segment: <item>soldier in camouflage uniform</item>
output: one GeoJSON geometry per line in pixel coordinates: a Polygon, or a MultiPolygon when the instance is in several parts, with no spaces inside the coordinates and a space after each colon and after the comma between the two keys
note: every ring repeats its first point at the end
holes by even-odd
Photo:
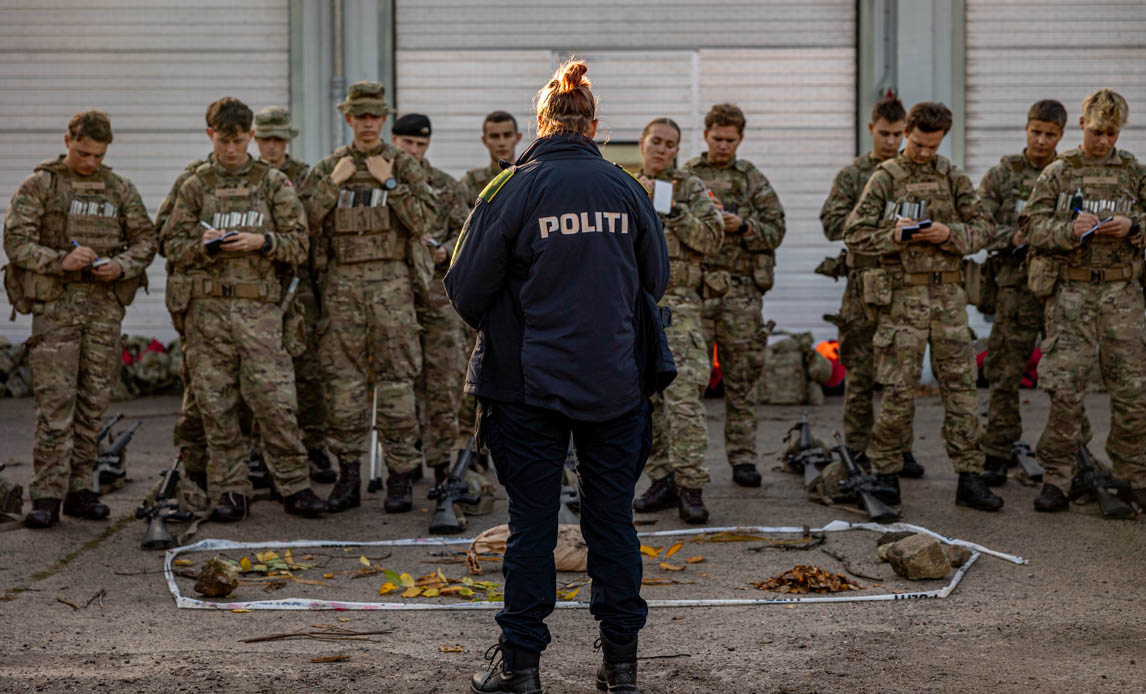
{"type": "Polygon", "coordinates": [[[763,327],[762,297],[774,284],[774,255],[785,234],[784,211],[769,181],[751,162],[735,157],[746,123],[742,110],[732,104],[716,104],[705,117],[705,138],[709,151],[687,162],[682,170],[701,179],[714,195],[724,221],[724,239],[720,250],[706,261],[702,290],[704,300],[703,327],[709,356],[717,343],[725,390],[725,450],[737,484],[748,487],[760,486],[761,479],[756,467],[756,418],[757,384],[764,365],[766,338],[763,327]]]}
{"type": "Polygon", "coordinates": [[[704,523],[709,515],[701,496],[703,487],[710,479],[704,460],[708,439],[703,394],[710,375],[709,360],[701,327],[702,302],[699,293],[702,275],[701,261],[719,251],[724,234],[723,219],[701,179],[675,168],[675,158],[679,151],[680,127],[669,118],[657,118],[645,126],[640,142],[642,160],[641,181],[651,191],[655,190],[654,181],[666,181],[672,184],[671,209],[667,212],[658,212],[663,224],[670,262],[669,285],[659,305],[672,309],[672,322],[664,330],[677,370],[677,377],[661,395],[654,397],[652,447],[645,470],[652,482],[650,488],[633,503],[636,511],[647,512],[678,506],[680,517],[688,523],[704,523]]]}
{"type": "Polygon", "coordinates": [[[28,527],[45,528],[58,523],[61,506],[64,514],[94,520],[106,519],[110,511],[92,488],[92,471],[98,456],[97,436],[100,420],[119,379],[121,319],[140,285],[146,283],[146,270],[154,256],[157,238],[135,185],[101,163],[113,138],[109,119],[103,112],[89,111],[73,116],[64,139],[68,153],[40,164],[20,186],[5,214],[4,249],[9,261],[5,274],[5,287],[15,311],[33,315],[28,361],[32,371],[36,413],[34,461],[35,477],[29,489],[34,508],[24,519],[28,527]]]}
{"type": "Polygon", "coordinates": [[[1021,231],[1032,249],[1028,270],[1028,285],[1035,297],[1045,297],[1045,332],[1039,384],[1051,396],[1051,411],[1036,450],[1045,470],[1044,487],[1034,503],[1036,511],[1065,511],[1069,505],[1061,487],[1067,480],[1078,448],[1086,443],[1083,434],[1083,399],[1094,368],[1098,367],[1111,401],[1111,429],[1105,446],[1116,477],[1130,484],[1126,499],[1146,511],[1146,354],[1142,279],[1146,216],[1146,168],[1131,153],[1114,147],[1130,111],[1124,98],[1107,88],[1089,95],[1082,103],[1082,146],[1063,153],[1041,172],[1020,218],[1021,231]]]}
{"type": "MultiPolygon", "coordinates": [[[[874,420],[873,400],[875,393],[873,341],[876,324],[863,308],[859,278],[865,270],[878,265],[878,258],[844,250],[846,284],[839,313],[838,336],[840,362],[846,369],[844,405],[844,440],[858,461],[866,462],[865,454],[874,420]]],[[[897,156],[903,137],[905,111],[899,99],[889,98],[880,101],[874,106],[868,128],[873,140],[872,151],[861,156],[838,172],[820,214],[824,235],[831,241],[843,241],[845,220],[858,201],[869,178],[880,163],[897,156]]],[[[912,454],[913,433],[910,429],[903,436],[909,447],[903,451],[904,464],[899,474],[904,477],[921,478],[925,471],[912,454]]]]}
{"type": "Polygon", "coordinates": [[[283,276],[305,259],[308,246],[305,221],[296,193],[284,174],[247,154],[253,114],[243,102],[226,96],[208,107],[208,134],[213,144],[214,160],[199,166],[181,187],[165,229],[165,249],[175,271],[168,284],[167,309],[184,315],[185,359],[196,403],[202,412],[209,454],[209,492],[216,497],[216,520],[239,520],[246,515],[252,491],[246,465],[248,454],[239,425],[239,401],[246,401],[253,411],[271,475],[288,513],[314,517],[326,507],[308,486],[306,453],[297,428],[294,378],[289,355],[283,345],[283,276]],[[222,242],[217,241],[226,230],[238,233],[222,242]]]}
{"type": "Polygon", "coordinates": [[[470,210],[462,186],[445,172],[430,165],[425,156],[432,136],[432,124],[423,114],[408,114],[396,120],[392,128],[392,143],[420,162],[436,197],[436,208],[429,232],[421,240],[431,251],[433,263],[432,276],[428,292],[415,292],[416,308],[422,331],[423,368],[416,384],[422,428],[422,450],[427,462],[434,470],[437,484],[445,480],[452,453],[459,437],[458,414],[466,365],[463,356],[464,342],[463,323],[446,297],[443,279],[453,247],[470,210]]]}
{"type": "Polygon", "coordinates": [[[339,109],[355,133],[353,145],[341,147],[313,167],[304,184],[302,195],[314,243],[315,270],[319,273],[323,315],[319,330],[320,356],[326,377],[327,411],[327,447],[338,459],[341,473],[328,502],[334,512],[360,505],[360,462],[370,424],[371,380],[378,391],[380,436],[389,473],[385,506],[388,512],[406,512],[412,507],[412,478],[423,462],[419,450],[414,383],[423,363],[414,299],[415,283],[426,281],[416,254],[428,254],[421,241],[435,213],[435,199],[422,166],[406,153],[378,139],[389,110],[381,83],[361,82],[351,85],[339,109]]]}
{"type": "MultiPolygon", "coordinates": [[[[336,475],[325,452],[325,414],[322,370],[318,358],[317,324],[320,318],[319,298],[309,258],[297,267],[295,275],[299,280],[293,306],[300,314],[303,338],[297,348],[301,353],[292,355],[298,402],[298,421],[309,462],[311,480],[322,483],[335,482],[336,475]]],[[[291,157],[287,150],[288,143],[299,135],[299,130],[292,125],[290,113],[285,107],[271,106],[262,109],[255,114],[255,140],[262,159],[288,176],[296,190],[300,189],[309,169],[308,165],[291,157]]]]}
{"type": "Polygon", "coordinates": [[[1065,109],[1059,101],[1043,100],[1030,106],[1026,128],[1027,147],[1020,153],[1005,156],[985,174],[978,187],[982,209],[995,223],[995,231],[986,249],[991,252],[986,269],[998,289],[994,305],[980,308],[992,309],[995,316],[987,346],[987,354],[983,366],[985,375],[990,384],[988,418],[983,444],[986,455],[983,477],[990,487],[1005,483],[1014,445],[1022,436],[1019,387],[1043,324],[1043,303],[1027,287],[1026,259],[1027,243],[1017,224],[1019,216],[1039,174],[1056,156],[1055,146],[1062,138],[1067,116],[1065,109]]]}
{"type": "Polygon", "coordinates": [[[945,412],[942,433],[948,454],[959,476],[955,503],[989,511],[1001,509],[1003,500],[989,491],[981,476],[983,457],[976,413],[975,364],[966,312],[967,296],[963,283],[963,257],[984,247],[993,228],[979,207],[978,198],[968,176],[936,152],[951,123],[951,112],[941,103],[922,102],[913,106],[906,119],[906,145],[903,153],[880,164],[870,178],[859,202],[844,225],[848,251],[879,257],[879,266],[865,271],[861,280],[864,304],[876,312],[876,380],[885,387],[866,453],[878,475],[885,503],[899,504],[898,473],[903,464],[902,452],[908,448],[904,433],[912,431],[915,393],[926,348],[929,344],[945,412]],[[904,230],[925,219],[933,220],[929,228],[918,229],[912,237],[904,230]]]}

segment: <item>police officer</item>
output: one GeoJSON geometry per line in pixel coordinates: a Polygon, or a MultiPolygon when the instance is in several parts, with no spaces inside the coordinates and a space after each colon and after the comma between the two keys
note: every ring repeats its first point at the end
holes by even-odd
{"type": "Polygon", "coordinates": [[[35,477],[29,490],[33,508],[24,521],[29,528],[44,528],[57,524],[61,508],[66,515],[93,520],[105,520],[110,513],[93,488],[92,471],[98,456],[97,436],[101,417],[119,380],[120,327],[126,305],[130,304],[155,253],[157,238],[136,187],[102,163],[113,138],[110,120],[104,112],[86,111],[71,118],[64,139],[66,154],[38,165],[33,174],[24,180],[7,208],[3,242],[9,262],[4,282],[14,311],[33,315],[28,361],[32,372],[36,413],[34,463],[35,477]]]}
{"type": "Polygon", "coordinates": [[[595,104],[583,61],[568,61],[539,93],[537,104],[538,138],[520,158],[487,186],[466,225],[445,282],[449,298],[465,322],[480,332],[465,387],[481,401],[481,417],[497,472],[509,496],[510,534],[504,559],[505,606],[496,618],[503,631],[498,648],[491,652],[491,671],[473,676],[473,692],[540,692],[539,655],[551,639],[543,620],[553,610],[555,573],[553,560],[563,465],[571,435],[576,448],[581,486],[581,516],[592,586],[591,611],[600,622],[604,660],[597,674],[597,687],[614,691],[636,691],[637,636],[648,610],[640,595],[641,561],[631,510],[634,486],[648,449],[647,407],[638,368],[637,309],[663,295],[670,274],[664,238],[645,188],[625,171],[604,161],[592,139],[596,131],[595,104]]]}

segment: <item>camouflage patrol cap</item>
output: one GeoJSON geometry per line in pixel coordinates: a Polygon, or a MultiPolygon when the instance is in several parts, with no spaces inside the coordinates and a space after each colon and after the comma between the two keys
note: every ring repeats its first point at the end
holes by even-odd
{"type": "Polygon", "coordinates": [[[287,140],[293,139],[299,135],[299,130],[293,127],[289,110],[280,106],[269,106],[258,111],[255,115],[255,130],[254,137],[259,138],[277,138],[287,140]]]}
{"type": "Polygon", "coordinates": [[[358,116],[368,114],[381,117],[393,113],[385,99],[385,88],[381,83],[369,81],[361,81],[353,84],[348,88],[346,100],[338,104],[338,111],[345,115],[358,116]]]}

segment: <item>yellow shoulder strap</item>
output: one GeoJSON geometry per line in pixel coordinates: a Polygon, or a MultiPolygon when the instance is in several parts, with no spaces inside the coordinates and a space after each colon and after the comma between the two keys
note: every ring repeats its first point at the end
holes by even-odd
{"type": "Polygon", "coordinates": [[[505,184],[515,173],[516,167],[511,167],[504,170],[495,177],[482,191],[479,196],[485,203],[490,204],[494,198],[500,191],[505,184]]]}
{"type": "Polygon", "coordinates": [[[646,194],[649,192],[644,185],[637,176],[617,162],[613,162],[614,166],[618,168],[623,171],[636,181],[641,187],[641,188],[646,190],[646,194]]]}

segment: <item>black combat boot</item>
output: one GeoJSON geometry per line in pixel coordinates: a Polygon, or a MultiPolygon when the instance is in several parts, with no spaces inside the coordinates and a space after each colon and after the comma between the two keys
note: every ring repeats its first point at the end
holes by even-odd
{"type": "Polygon", "coordinates": [[[633,505],[634,510],[644,513],[649,513],[671,508],[678,504],[678,489],[671,473],[662,478],[653,482],[643,495],[634,500],[633,505]]]}
{"type": "Polygon", "coordinates": [[[905,478],[917,479],[923,477],[925,473],[925,469],[915,458],[911,451],[903,452],[903,466],[898,475],[905,478]]]}
{"type": "Polygon", "coordinates": [[[207,474],[205,470],[196,470],[194,471],[188,471],[186,475],[189,480],[197,486],[205,493],[207,492],[208,483],[207,482],[207,474]]]}
{"type": "Polygon", "coordinates": [[[402,513],[409,512],[412,508],[413,501],[412,496],[412,488],[413,484],[412,473],[403,473],[391,472],[387,479],[387,491],[384,506],[386,513],[402,513]]]}
{"type": "Polygon", "coordinates": [[[327,500],[327,511],[333,513],[342,512],[360,505],[360,464],[357,460],[353,462],[340,462],[340,475],[327,500]]]}
{"type": "Polygon", "coordinates": [[[62,507],[62,511],[65,515],[83,518],[89,520],[105,520],[110,514],[109,507],[100,502],[99,496],[87,488],[74,492],[69,492],[65,497],[62,507]]]}
{"type": "Polygon", "coordinates": [[[424,478],[424,471],[423,466],[420,462],[415,469],[410,471],[409,476],[411,483],[415,482],[420,481],[424,478]]]}
{"type": "Polygon", "coordinates": [[[1067,497],[1061,489],[1054,484],[1044,483],[1041,492],[1034,502],[1034,510],[1042,512],[1059,512],[1069,510],[1069,502],[1067,497]]]}
{"type": "Polygon", "coordinates": [[[989,487],[996,487],[1005,484],[1007,477],[1007,470],[1010,463],[1010,459],[987,454],[983,471],[981,475],[985,483],[989,487]]]}
{"type": "Polygon", "coordinates": [[[59,521],[61,501],[58,499],[43,498],[33,500],[32,504],[33,508],[24,518],[25,527],[36,529],[47,528],[56,525],[59,521]]]}
{"type": "Polygon", "coordinates": [[[227,492],[220,496],[210,517],[211,521],[225,523],[238,522],[246,518],[249,512],[249,499],[239,493],[227,492]]]}
{"type": "Polygon", "coordinates": [[[307,449],[307,455],[310,466],[310,478],[313,482],[326,484],[335,482],[337,478],[337,474],[333,469],[329,459],[325,451],[321,449],[307,449]]]}
{"type": "Polygon", "coordinates": [[[602,633],[594,647],[603,649],[603,660],[597,671],[596,684],[598,690],[615,693],[636,694],[638,691],[636,683],[637,677],[637,636],[633,637],[630,643],[619,644],[612,641],[602,633]]]}
{"type": "Polygon", "coordinates": [[[702,500],[702,489],[696,489],[681,487],[678,490],[678,500],[679,517],[685,522],[691,524],[702,524],[708,521],[709,513],[702,500]]]}
{"type": "Polygon", "coordinates": [[[893,473],[891,474],[875,474],[876,489],[872,489],[871,493],[882,502],[889,505],[896,506],[901,503],[901,495],[898,474],[893,473]]]}
{"type": "Polygon", "coordinates": [[[283,499],[284,510],[289,514],[312,518],[316,518],[327,509],[327,503],[313,492],[309,487],[283,499]]]}
{"type": "Polygon", "coordinates": [[[487,650],[485,657],[491,663],[487,672],[474,674],[471,683],[470,694],[541,694],[541,689],[539,673],[539,654],[496,644],[487,650]]]}
{"type": "Polygon", "coordinates": [[[738,485],[744,487],[761,487],[761,476],[754,464],[748,463],[733,465],[733,481],[738,485]]]}
{"type": "Polygon", "coordinates": [[[957,487],[956,504],[984,511],[998,511],[1003,507],[1004,503],[1003,499],[989,490],[980,474],[969,472],[960,472],[957,487]]]}

